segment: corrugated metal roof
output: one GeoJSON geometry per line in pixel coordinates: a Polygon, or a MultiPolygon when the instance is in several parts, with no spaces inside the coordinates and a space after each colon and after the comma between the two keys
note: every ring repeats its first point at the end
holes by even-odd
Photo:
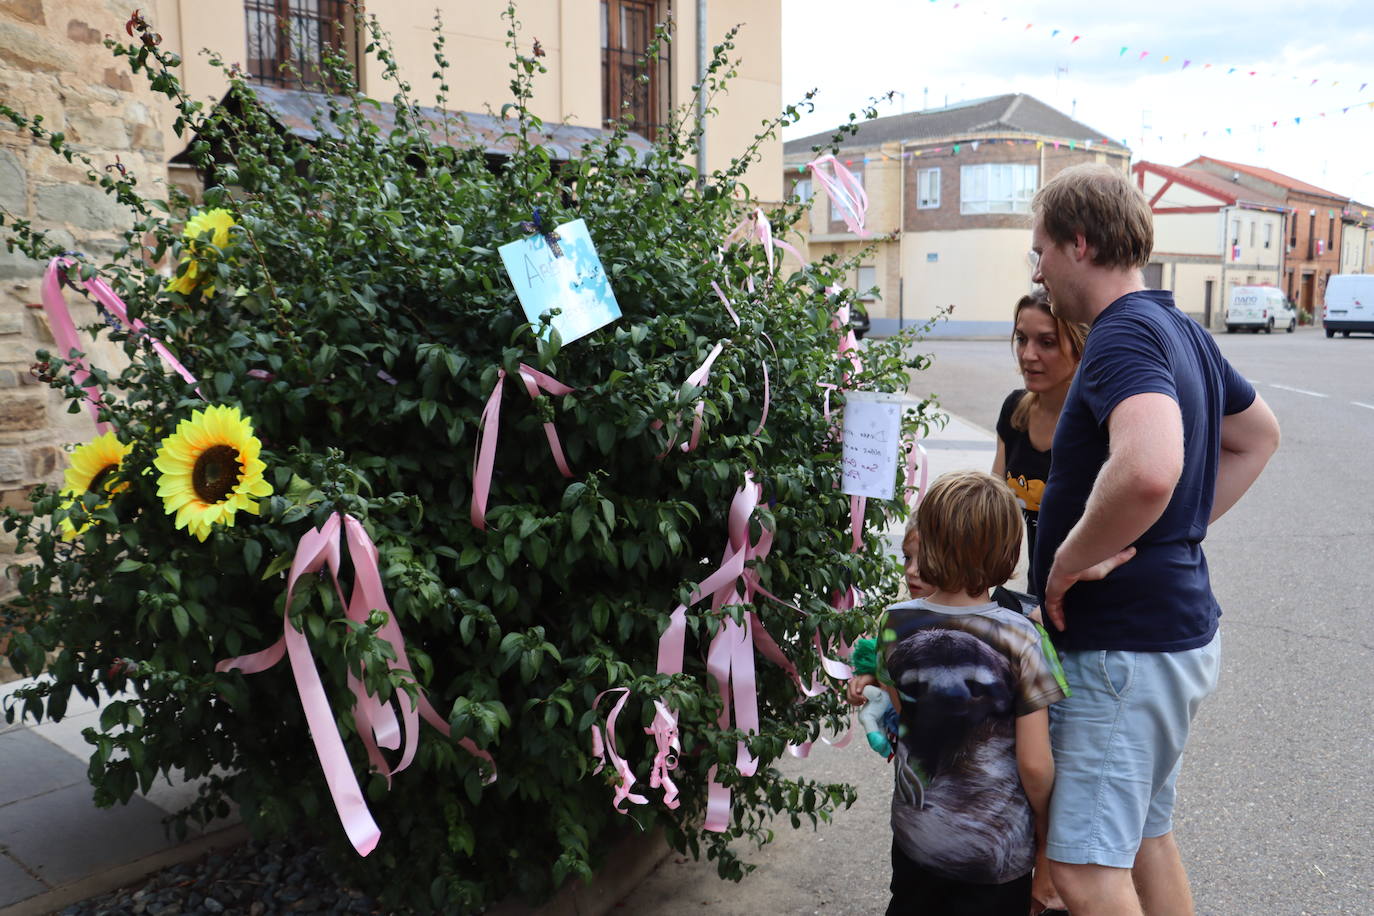
{"type": "MultiPolygon", "coordinates": [[[[859,126],[857,134],[846,138],[841,144],[841,149],[875,148],[889,142],[918,142],[951,137],[975,137],[982,134],[1020,133],[1059,140],[1090,141],[1112,149],[1126,151],[1124,145],[1029,95],[1017,93],[964,102],[944,108],[884,117],[865,122],[859,126]]],[[[826,132],[788,141],[784,146],[785,154],[809,153],[811,146],[827,144],[833,132],[826,132]]]]}
{"type": "MultiPolygon", "coordinates": [[[[431,140],[438,145],[469,146],[480,145],[489,156],[510,156],[518,142],[513,134],[518,122],[483,113],[467,112],[447,112],[448,135],[446,140],[443,109],[422,106],[419,111],[426,124],[431,140]]],[[[324,135],[339,136],[328,119],[330,99],[346,105],[348,100],[316,92],[255,86],[254,91],[260,105],[282,128],[302,139],[314,142],[324,135]]],[[[584,147],[604,144],[612,135],[611,130],[546,121],[531,140],[548,150],[555,160],[572,160],[580,157],[584,147]]],[[[359,110],[385,134],[396,127],[396,107],[390,103],[369,100],[359,110]]],[[[629,133],[623,144],[642,163],[652,148],[651,143],[639,134],[629,133]]]]}

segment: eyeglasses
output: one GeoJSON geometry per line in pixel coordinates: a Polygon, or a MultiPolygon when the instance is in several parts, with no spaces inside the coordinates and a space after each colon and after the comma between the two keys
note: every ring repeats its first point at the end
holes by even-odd
{"type": "Polygon", "coordinates": [[[1030,249],[1026,254],[1027,262],[1032,271],[1034,271],[1038,269],[1041,258],[1041,254],[1030,249]]]}

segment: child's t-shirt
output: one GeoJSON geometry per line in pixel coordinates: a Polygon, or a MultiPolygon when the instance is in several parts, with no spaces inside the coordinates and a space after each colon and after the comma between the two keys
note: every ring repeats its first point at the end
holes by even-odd
{"type": "Polygon", "coordinates": [[[1015,752],[1015,718],[1046,707],[1069,694],[1057,656],[1043,629],[1024,616],[993,603],[969,607],[946,607],[918,599],[889,607],[881,629],[878,652],[885,662],[879,676],[898,690],[902,703],[895,752],[895,785],[891,816],[895,841],[908,859],[944,878],[980,884],[1001,884],[1022,877],[1034,867],[1034,815],[1021,785],[1015,752]]]}

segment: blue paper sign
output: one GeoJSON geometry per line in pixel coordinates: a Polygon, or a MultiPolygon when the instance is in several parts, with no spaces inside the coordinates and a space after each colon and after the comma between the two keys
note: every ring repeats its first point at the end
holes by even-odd
{"type": "Polygon", "coordinates": [[[538,234],[501,246],[499,252],[528,320],[536,324],[555,307],[562,312],[551,319],[564,344],[582,337],[619,318],[621,312],[584,220],[578,219],[556,227],[551,237],[538,234]]]}

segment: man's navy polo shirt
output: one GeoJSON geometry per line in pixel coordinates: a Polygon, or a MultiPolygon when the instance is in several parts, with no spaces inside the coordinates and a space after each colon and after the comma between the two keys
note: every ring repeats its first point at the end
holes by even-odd
{"type": "Polygon", "coordinates": [[[1214,500],[1222,417],[1248,409],[1255,397],[1254,388],[1227,363],[1208,332],[1176,308],[1169,291],[1145,290],[1120,297],[1095,319],[1053,438],[1051,471],[1042,500],[1034,565],[1037,583],[1045,583],[1057,548],[1080,518],[1098,474],[1109,453],[1108,418],[1125,399],[1141,393],[1162,393],[1178,402],[1183,422],[1184,462],[1181,476],[1164,514],[1135,543],[1137,555],[1101,581],[1076,583],[1065,595],[1066,631],[1049,630],[1056,647],[1067,650],[1104,649],[1172,652],[1205,646],[1214,636],[1220,611],[1212,592],[1202,546],[1214,500]]]}

